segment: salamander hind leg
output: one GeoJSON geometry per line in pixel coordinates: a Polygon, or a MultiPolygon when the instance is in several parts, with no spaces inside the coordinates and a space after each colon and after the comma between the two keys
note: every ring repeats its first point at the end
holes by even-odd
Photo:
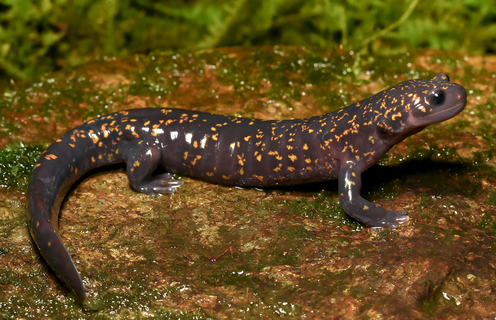
{"type": "Polygon", "coordinates": [[[388,211],[366,200],[360,196],[361,182],[361,173],[358,167],[353,162],[349,161],[344,164],[340,171],[338,184],[341,204],[346,213],[360,222],[372,227],[395,227],[402,223],[406,223],[409,219],[404,210],[388,211]]]}
{"type": "Polygon", "coordinates": [[[158,193],[164,194],[167,193],[172,193],[183,184],[183,181],[172,179],[172,175],[168,173],[153,175],[154,172],[161,163],[162,155],[160,147],[154,143],[141,140],[133,140],[127,147],[123,154],[123,158],[126,162],[127,166],[127,172],[128,178],[133,189],[140,192],[151,195],[158,193]]]}

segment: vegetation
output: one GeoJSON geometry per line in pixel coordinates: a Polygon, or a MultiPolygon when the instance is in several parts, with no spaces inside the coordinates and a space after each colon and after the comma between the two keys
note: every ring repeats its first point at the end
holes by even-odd
{"type": "Polygon", "coordinates": [[[0,151],[0,187],[14,187],[18,189],[24,190],[27,188],[29,176],[33,169],[35,162],[41,155],[44,149],[44,146],[26,146],[21,143],[18,145],[8,146],[0,151]]]}
{"type": "Polygon", "coordinates": [[[405,1],[383,0],[206,0],[0,0],[0,79],[13,81],[25,79],[66,66],[72,66],[104,55],[121,56],[158,50],[172,50],[180,48],[211,48],[221,46],[281,44],[311,46],[330,49],[341,47],[348,50],[371,52],[375,54],[388,54],[421,48],[428,48],[475,53],[490,53],[496,51],[496,0],[445,0],[429,1],[409,0],[405,1]]]}

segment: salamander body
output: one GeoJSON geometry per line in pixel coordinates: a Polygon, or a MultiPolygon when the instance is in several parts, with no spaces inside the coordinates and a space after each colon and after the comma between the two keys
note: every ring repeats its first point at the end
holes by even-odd
{"type": "Polygon", "coordinates": [[[183,184],[181,180],[172,180],[172,174],[186,175],[219,184],[247,187],[258,187],[292,185],[337,179],[340,198],[343,208],[350,216],[368,226],[396,226],[409,220],[404,210],[388,211],[360,197],[361,173],[377,162],[394,144],[432,124],[447,120],[462,111],[466,103],[466,90],[461,86],[451,82],[445,74],[439,74],[432,79],[411,80],[401,83],[364,100],[334,112],[306,119],[275,121],[266,121],[233,117],[176,109],[137,109],[117,112],[89,121],[65,134],[50,146],[35,165],[28,190],[29,230],[42,255],[64,285],[80,299],[85,300],[85,290],[77,269],[57,233],[60,206],[70,186],[88,171],[106,165],[123,162],[127,164],[127,174],[132,188],[145,194],[170,193],[183,184]],[[167,173],[153,175],[159,166],[167,173]]]}

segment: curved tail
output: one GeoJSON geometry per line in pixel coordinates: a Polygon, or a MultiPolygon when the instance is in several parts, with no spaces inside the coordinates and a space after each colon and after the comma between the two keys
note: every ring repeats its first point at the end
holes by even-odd
{"type": "Polygon", "coordinates": [[[73,183],[90,170],[105,165],[121,161],[116,152],[112,152],[112,146],[108,132],[102,132],[92,125],[85,124],[64,135],[48,148],[39,159],[31,176],[28,191],[28,211],[30,232],[41,254],[63,284],[81,300],[85,300],[85,291],[82,281],[70,255],[61,240],[57,232],[58,228],[58,219],[60,207],[64,197],[73,183]]]}

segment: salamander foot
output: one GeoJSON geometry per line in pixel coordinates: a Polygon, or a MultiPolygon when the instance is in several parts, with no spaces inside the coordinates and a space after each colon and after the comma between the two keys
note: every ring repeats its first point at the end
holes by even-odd
{"type": "Polygon", "coordinates": [[[132,186],[138,191],[152,196],[158,193],[162,194],[173,193],[175,189],[183,185],[183,180],[176,180],[172,179],[172,175],[168,173],[164,173],[153,177],[148,181],[142,181],[139,186],[132,186]]]}

